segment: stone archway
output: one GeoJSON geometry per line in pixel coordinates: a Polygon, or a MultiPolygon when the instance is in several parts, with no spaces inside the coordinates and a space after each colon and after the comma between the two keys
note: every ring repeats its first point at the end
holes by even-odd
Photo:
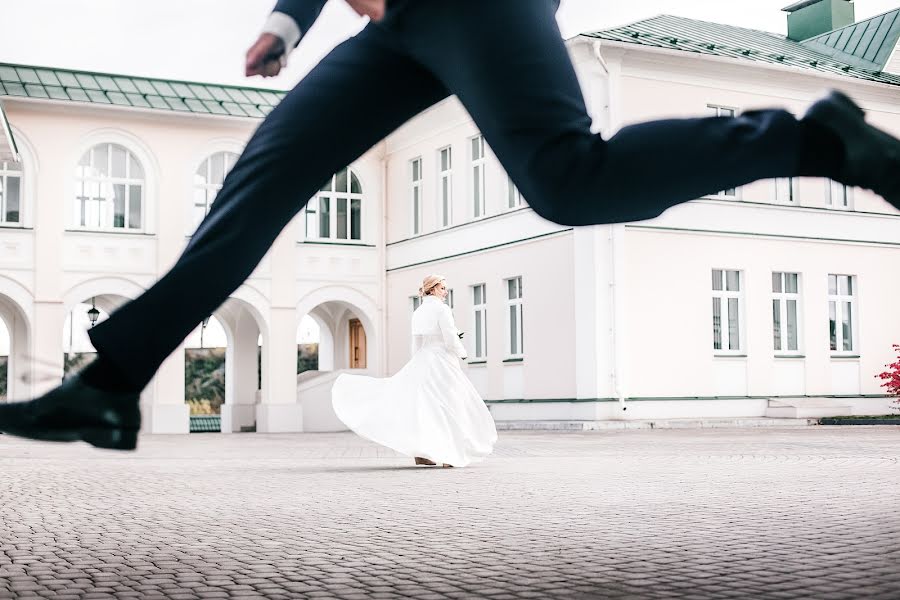
{"type": "Polygon", "coordinates": [[[337,376],[342,372],[350,370],[370,375],[381,375],[382,358],[379,349],[380,337],[378,311],[374,302],[359,290],[340,286],[328,286],[312,292],[302,299],[297,308],[298,325],[307,314],[319,327],[318,371],[298,375],[297,399],[303,409],[303,431],[338,431],[346,429],[334,413],[331,403],[331,388],[337,376]]]}
{"type": "Polygon", "coordinates": [[[32,395],[32,380],[34,376],[34,366],[31,359],[31,330],[30,321],[24,309],[11,297],[0,293],[0,325],[4,330],[0,335],[2,339],[0,354],[2,361],[0,379],[3,383],[0,387],[0,402],[11,400],[24,400],[32,395]]]}
{"type": "Polygon", "coordinates": [[[225,393],[224,402],[220,408],[221,430],[224,433],[256,430],[256,411],[265,381],[261,376],[261,357],[268,335],[266,323],[258,307],[246,299],[231,297],[212,314],[223,327],[227,344],[225,354],[225,393]]]}
{"type": "Polygon", "coordinates": [[[307,315],[314,319],[320,328],[320,336],[318,357],[319,371],[330,371],[353,368],[353,343],[363,339],[363,356],[358,357],[356,363],[363,365],[365,370],[380,375],[382,367],[382,358],[379,346],[381,337],[378,325],[380,321],[375,303],[366,295],[356,289],[340,286],[328,286],[317,290],[304,297],[298,305],[297,312],[298,320],[307,315]]]}

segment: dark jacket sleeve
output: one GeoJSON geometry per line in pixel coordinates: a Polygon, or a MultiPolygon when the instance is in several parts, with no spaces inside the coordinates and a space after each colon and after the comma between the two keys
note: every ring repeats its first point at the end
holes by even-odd
{"type": "Polygon", "coordinates": [[[309,30],[318,17],[327,0],[278,0],[274,10],[288,15],[296,22],[301,32],[301,36],[305,35],[309,30]]]}

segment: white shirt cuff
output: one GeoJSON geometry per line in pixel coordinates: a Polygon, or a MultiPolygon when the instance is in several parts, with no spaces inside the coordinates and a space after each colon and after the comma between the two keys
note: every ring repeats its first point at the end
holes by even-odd
{"type": "Polygon", "coordinates": [[[280,38],[285,44],[285,54],[289,54],[298,43],[301,37],[302,33],[299,27],[292,17],[284,13],[278,12],[272,12],[268,18],[262,30],[263,33],[270,33],[280,38]]]}

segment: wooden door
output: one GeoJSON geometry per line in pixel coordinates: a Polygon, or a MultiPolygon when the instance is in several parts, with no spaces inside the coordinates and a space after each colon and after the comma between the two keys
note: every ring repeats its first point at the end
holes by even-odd
{"type": "Polygon", "coordinates": [[[365,369],[367,365],[366,360],[366,335],[363,327],[361,323],[358,319],[351,319],[349,323],[350,347],[350,368],[365,369]]]}

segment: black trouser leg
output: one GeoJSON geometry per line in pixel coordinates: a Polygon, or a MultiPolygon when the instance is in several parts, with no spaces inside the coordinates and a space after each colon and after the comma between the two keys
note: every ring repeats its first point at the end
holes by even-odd
{"type": "Polygon", "coordinates": [[[444,87],[425,70],[398,50],[383,27],[371,27],[337,47],[276,107],[258,128],[224,183],[206,219],[201,224],[181,257],[169,272],[141,296],[123,307],[91,331],[90,337],[101,358],[110,361],[132,386],[139,390],[147,384],[159,366],[200,321],[218,307],[248,277],[285,226],[333,173],[339,171],[408,119],[447,95],[444,87]]]}
{"type": "Polygon", "coordinates": [[[738,117],[661,120],[623,128],[607,142],[592,132],[581,89],[554,17],[555,3],[548,0],[457,0],[451,2],[425,1],[407,3],[407,41],[410,53],[429,68],[461,100],[531,207],[541,216],[570,226],[635,221],[655,217],[673,205],[760,179],[796,175],[801,135],[797,119],[781,110],[751,112],[738,117]]]}

